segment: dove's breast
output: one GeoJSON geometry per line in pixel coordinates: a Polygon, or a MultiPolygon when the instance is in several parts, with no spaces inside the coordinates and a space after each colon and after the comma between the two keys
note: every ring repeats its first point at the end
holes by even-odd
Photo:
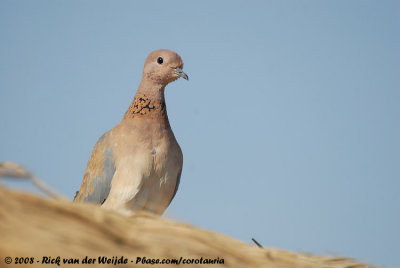
{"type": "Polygon", "coordinates": [[[154,146],[151,152],[153,156],[153,171],[146,182],[144,184],[144,192],[147,192],[147,201],[144,206],[144,209],[159,213],[163,213],[168,206],[175,194],[178,187],[182,168],[183,158],[181,150],[175,139],[171,143],[171,139],[162,139],[162,142],[158,146],[154,146]]]}
{"type": "MultiPolygon", "coordinates": [[[[183,157],[181,149],[174,136],[169,124],[153,123],[155,124],[146,124],[146,128],[140,128],[141,124],[137,124],[129,131],[123,131],[131,134],[126,136],[121,136],[121,142],[115,149],[120,152],[117,160],[117,165],[124,168],[123,176],[117,178],[119,182],[125,181],[119,188],[121,192],[118,196],[125,196],[127,210],[147,210],[161,215],[169,205],[177,190],[179,184],[183,161],[183,157]],[[134,137],[135,143],[128,142],[134,137]]],[[[117,166],[117,176],[121,175],[119,174],[117,166]]]]}

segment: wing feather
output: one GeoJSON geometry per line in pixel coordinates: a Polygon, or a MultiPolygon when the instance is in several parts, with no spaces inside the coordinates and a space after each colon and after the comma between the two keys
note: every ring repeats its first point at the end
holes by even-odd
{"type": "Polygon", "coordinates": [[[111,188],[111,182],[115,172],[115,164],[113,160],[113,151],[108,141],[108,132],[99,139],[94,148],[86,169],[82,184],[74,199],[74,202],[87,202],[101,204],[107,199],[111,188]]]}

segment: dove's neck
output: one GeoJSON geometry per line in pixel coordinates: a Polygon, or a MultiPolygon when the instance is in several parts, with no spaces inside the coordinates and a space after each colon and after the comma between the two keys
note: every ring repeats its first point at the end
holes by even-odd
{"type": "Polygon", "coordinates": [[[142,81],[139,87],[131,104],[125,114],[123,119],[144,119],[155,120],[167,123],[168,119],[166,108],[164,93],[165,85],[151,83],[144,81],[142,81]]]}

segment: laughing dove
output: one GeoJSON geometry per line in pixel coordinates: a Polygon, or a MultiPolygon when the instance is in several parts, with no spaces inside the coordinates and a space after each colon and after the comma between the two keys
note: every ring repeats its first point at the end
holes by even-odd
{"type": "Polygon", "coordinates": [[[112,129],[103,135],[98,141],[94,148],[86,169],[81,187],[74,198],[74,202],[87,202],[100,204],[104,207],[127,214],[135,210],[146,210],[161,215],[166,209],[176,194],[180,179],[183,161],[183,155],[170,126],[167,114],[164,93],[165,88],[167,84],[181,77],[188,80],[188,76],[182,71],[183,63],[181,57],[176,53],[170,50],[156,50],[149,55],[146,60],[140,85],[132,102],[121,121],[112,129]]]}

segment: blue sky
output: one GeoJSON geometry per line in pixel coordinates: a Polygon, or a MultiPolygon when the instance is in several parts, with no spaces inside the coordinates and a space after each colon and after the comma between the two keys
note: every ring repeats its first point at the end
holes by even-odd
{"type": "MultiPolygon", "coordinates": [[[[0,161],[10,160],[26,165],[50,185],[72,198],[80,186],[84,170],[92,149],[98,138],[119,122],[132,99],[139,83],[145,58],[154,49],[165,48],[177,51],[185,62],[184,70],[191,77],[188,82],[182,79],[169,85],[166,90],[168,113],[176,137],[184,152],[184,166],[179,190],[165,216],[228,235],[249,243],[252,236],[265,246],[317,254],[333,254],[350,256],[372,264],[388,266],[399,266],[400,216],[400,1],[140,1],[20,1],[2,0],[0,4],[0,145],[0,161]]],[[[19,189],[24,185],[11,184],[19,189]]]]}

